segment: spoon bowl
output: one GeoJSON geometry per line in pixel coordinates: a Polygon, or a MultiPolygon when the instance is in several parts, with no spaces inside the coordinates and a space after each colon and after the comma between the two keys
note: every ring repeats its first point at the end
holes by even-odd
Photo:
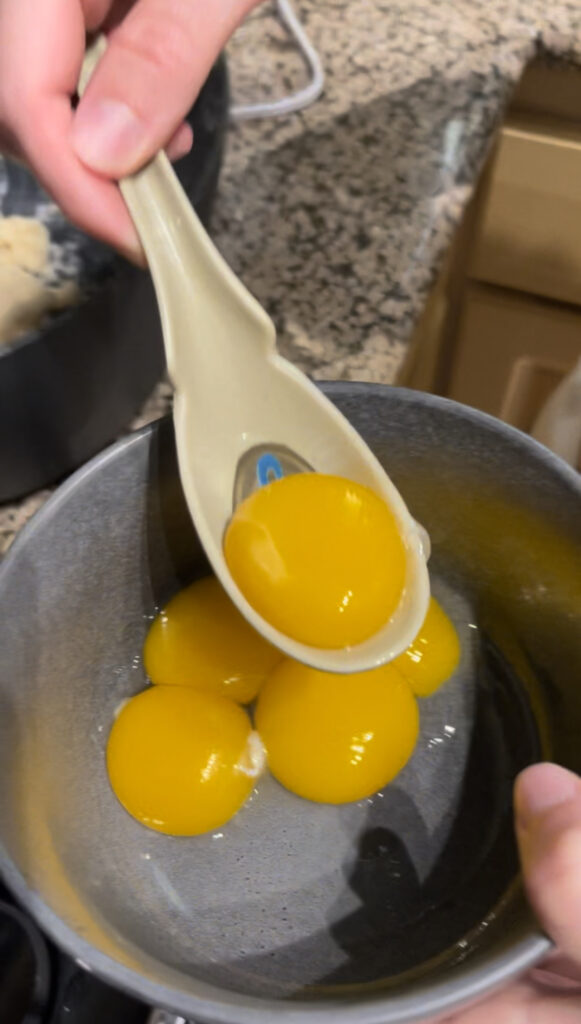
{"type": "MultiPolygon", "coordinates": [[[[161,319],[169,374],[175,388],[173,412],[181,482],[192,519],[212,567],[227,593],[253,627],[288,656],[326,672],[349,673],[372,669],[394,658],[412,642],[424,621],[429,599],[427,563],[430,543],[424,530],[416,523],[384,469],[348,421],[303,373],[276,352],[276,332],[272,320],[226,264],[202,227],[165,154],[159,152],[144,169],[118,183],[141,240],[153,278],[161,319]],[[223,554],[223,536],[236,502],[254,475],[258,486],[266,455],[282,472],[308,469],[343,477],[372,488],[392,510],[407,550],[406,582],[400,604],[385,626],[363,643],[339,649],[322,649],[301,643],[280,632],[254,610],[232,578],[223,554]]],[[[86,55],[79,91],[84,89],[105,45],[100,39],[86,55]]]]}

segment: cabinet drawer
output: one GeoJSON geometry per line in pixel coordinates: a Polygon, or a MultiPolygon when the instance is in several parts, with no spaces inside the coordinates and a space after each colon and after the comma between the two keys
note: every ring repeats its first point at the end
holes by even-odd
{"type": "Polygon", "coordinates": [[[569,367],[550,361],[541,356],[531,357],[519,357],[514,364],[509,376],[499,417],[506,422],[526,432],[530,432],[533,428],[536,419],[548,398],[563,379],[569,367]]]}
{"type": "Polygon", "coordinates": [[[469,267],[469,275],[478,280],[581,305],[581,132],[567,126],[558,134],[510,126],[502,130],[495,159],[483,190],[482,208],[469,267]]]}
{"type": "MultiPolygon", "coordinates": [[[[542,367],[553,376],[554,383],[573,366],[581,354],[581,312],[532,298],[522,297],[491,287],[472,285],[466,289],[452,360],[447,393],[452,398],[513,422],[526,429],[522,397],[522,375],[527,362],[542,367]],[[515,400],[515,388],[519,385],[521,396],[515,400]]],[[[535,389],[540,385],[537,377],[535,389]]]]}

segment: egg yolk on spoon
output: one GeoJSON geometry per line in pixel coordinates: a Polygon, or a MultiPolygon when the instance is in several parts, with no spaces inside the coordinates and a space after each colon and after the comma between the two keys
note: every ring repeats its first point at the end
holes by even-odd
{"type": "Polygon", "coordinates": [[[153,686],[133,697],[123,706],[112,727],[107,745],[107,767],[111,786],[121,804],[138,821],[157,831],[176,836],[195,836],[222,826],[237,812],[249,796],[263,765],[262,747],[245,711],[232,701],[214,694],[200,692],[188,687],[153,686]]]}
{"type": "Polygon", "coordinates": [[[198,690],[219,693],[241,703],[247,703],[254,699],[265,678],[282,659],[281,653],[257,633],[241,615],[215,577],[211,576],[195,582],[175,595],[152,623],[144,645],[144,669],[153,683],[174,686],[190,686],[198,690]]]}
{"type": "Polygon", "coordinates": [[[365,641],[387,622],[399,604],[405,584],[406,550],[396,519],[387,504],[369,488],[341,477],[315,473],[299,473],[273,481],[250,495],[235,510],[224,537],[224,555],[232,577],[252,607],[273,626],[296,641],[322,648],[341,648],[365,641]]]}
{"type": "Polygon", "coordinates": [[[408,683],[391,664],[366,672],[345,676],[321,672],[287,658],[275,669],[260,692],[256,708],[255,725],[265,747],[270,771],[280,783],[295,794],[312,801],[335,804],[355,801],[372,795],[389,783],[405,765],[413,752],[419,729],[419,716],[416,700],[408,683]]]}

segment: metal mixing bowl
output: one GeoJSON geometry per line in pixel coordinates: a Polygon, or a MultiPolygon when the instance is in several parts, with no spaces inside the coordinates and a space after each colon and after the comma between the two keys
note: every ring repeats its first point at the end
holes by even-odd
{"type": "Polygon", "coordinates": [[[265,776],[249,806],[215,836],[175,839],[145,830],[124,812],[109,789],[103,752],[116,706],[145,685],[139,652],[152,614],[171,593],[207,569],[184,504],[176,464],[171,421],[162,421],[110,448],[68,481],[22,533],[0,570],[0,868],[10,887],[54,939],[98,974],[148,1001],[201,1021],[266,1024],[279,1012],[288,1024],[309,1020],[371,1024],[423,1020],[480,997],[536,963],[550,946],[531,916],[520,887],[512,823],[511,787],[521,767],[544,756],[581,770],[581,527],[579,478],[549,452],[499,421],[433,396],[364,384],[332,384],[325,389],[371,446],[432,538],[431,569],[438,592],[460,630],[464,655],[459,674],[421,707],[421,737],[415,755],[396,781],[372,802],[333,807],[302,802],[265,776]]]}

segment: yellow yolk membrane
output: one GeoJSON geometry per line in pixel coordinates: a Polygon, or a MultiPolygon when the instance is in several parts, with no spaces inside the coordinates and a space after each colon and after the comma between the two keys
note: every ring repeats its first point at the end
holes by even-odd
{"type": "Polygon", "coordinates": [[[321,672],[289,659],[282,662],[269,678],[260,693],[256,707],[255,724],[266,750],[270,771],[280,783],[295,794],[312,801],[334,804],[356,801],[374,794],[392,780],[404,766],[413,752],[419,729],[419,718],[417,702],[407,681],[390,664],[368,672],[344,676],[321,672]]]}
{"type": "Polygon", "coordinates": [[[258,634],[246,621],[233,604],[216,578],[212,576],[195,582],[177,594],[158,615],[150,628],[144,647],[144,668],[152,683],[173,686],[190,686],[196,689],[221,694],[244,704],[254,699],[266,677],[281,660],[282,654],[258,634]]]}
{"type": "MultiPolygon", "coordinates": [[[[419,732],[418,697],[429,697],[456,671],[460,657],[459,639],[451,621],[433,597],[420,632],[406,651],[389,664],[363,673],[340,675],[321,672],[286,658],[249,626],[214,576],[197,581],[176,595],[153,621],[144,646],[144,667],[154,685],[126,702],[112,726],[107,748],[107,767],[112,788],[123,807],[143,825],[173,836],[195,836],[224,826],[246,802],[267,759],[271,773],[285,788],[302,798],[321,803],[341,804],[368,798],[392,781],[412,756],[419,732]],[[248,714],[238,705],[256,700],[254,732],[248,714]]],[[[340,648],[366,641],[391,618],[401,600],[406,578],[406,546],[390,508],[370,489],[345,479],[311,472],[283,477],[260,488],[237,507],[224,536],[224,553],[231,575],[251,605],[278,630],[299,642],[323,648],[340,648]]]]}
{"type": "Polygon", "coordinates": [[[123,707],[113,725],[107,745],[107,768],[112,788],[123,807],[138,821],[152,829],[175,836],[195,836],[222,826],[237,812],[250,795],[263,764],[262,748],[244,710],[226,698],[185,687],[153,686],[130,699],[123,707]]]}
{"type": "Polygon", "coordinates": [[[252,607],[275,628],[297,641],[321,648],[340,648],[362,642],[374,634],[387,622],[399,604],[405,584],[406,548],[390,508],[371,489],[343,478],[316,473],[301,473],[280,478],[254,492],[237,507],[224,536],[224,556],[233,578],[252,607]]]}
{"type": "Polygon", "coordinates": [[[460,647],[457,633],[451,621],[433,596],[430,600],[427,615],[421,628],[413,643],[391,663],[408,681],[414,693],[419,697],[427,697],[434,693],[453,673],[458,665],[460,657],[460,647]]]}

